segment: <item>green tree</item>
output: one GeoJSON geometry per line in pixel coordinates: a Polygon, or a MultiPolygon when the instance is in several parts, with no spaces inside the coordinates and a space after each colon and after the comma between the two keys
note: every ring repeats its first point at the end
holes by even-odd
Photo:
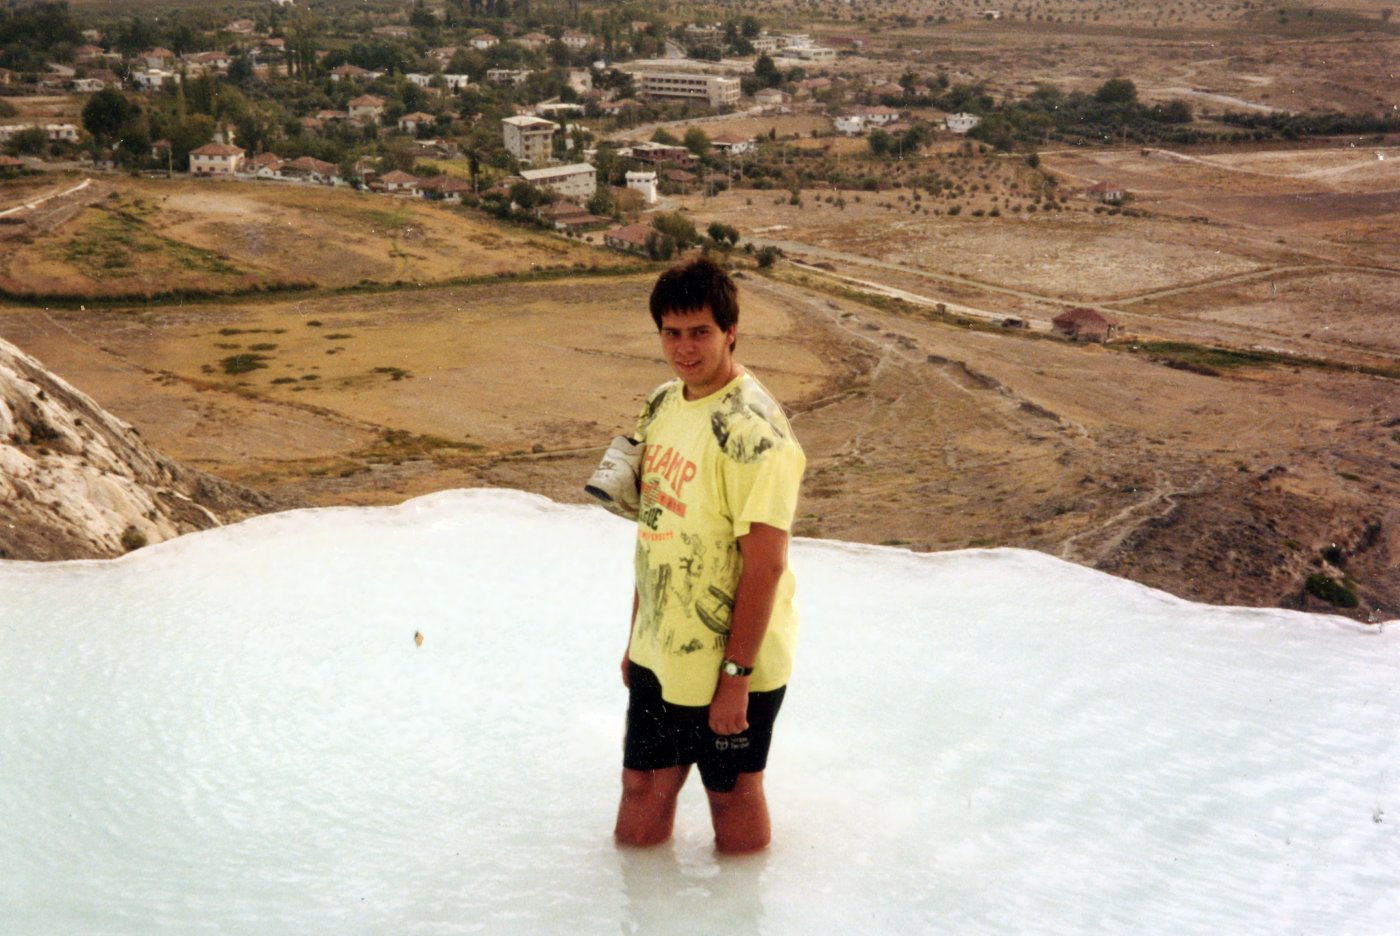
{"type": "Polygon", "coordinates": [[[152,140],[148,121],[144,115],[136,114],[120,128],[117,136],[116,153],[118,161],[125,165],[133,165],[141,162],[148,158],[151,150],[152,140]]]}
{"type": "Polygon", "coordinates": [[[84,127],[101,146],[109,146],[116,137],[123,126],[135,114],[139,112],[139,108],[127,99],[121,91],[114,88],[105,88],[92,95],[84,106],[82,112],[82,122],[84,127]]]}
{"type": "Polygon", "coordinates": [[[613,195],[610,186],[602,185],[597,188],[594,194],[586,203],[587,210],[592,214],[605,217],[612,215],[615,207],[613,195]]]}
{"type": "Polygon", "coordinates": [[[8,140],[5,146],[6,151],[13,155],[30,155],[37,156],[41,155],[47,150],[49,143],[47,134],[42,127],[29,127],[16,133],[8,140]]]}
{"type": "Polygon", "coordinates": [[[170,139],[174,168],[183,171],[189,168],[189,152],[211,142],[215,126],[213,118],[204,114],[193,114],[178,123],[171,132],[170,139]]]}
{"type": "Polygon", "coordinates": [[[1129,79],[1123,78],[1113,78],[1103,83],[1096,91],[1094,96],[1096,101],[1101,104],[1114,105],[1112,104],[1134,105],[1138,102],[1136,85],[1129,79]]]}
{"type": "Polygon", "coordinates": [[[710,223],[707,228],[707,233],[711,240],[721,244],[726,243],[731,247],[737,243],[741,236],[736,227],[716,221],[710,223]]]}
{"type": "Polygon", "coordinates": [[[710,151],[711,145],[708,135],[699,127],[691,127],[686,132],[683,139],[684,146],[693,154],[697,156],[704,156],[710,151]]]}
{"type": "Polygon", "coordinates": [[[755,62],[753,72],[760,88],[769,88],[778,86],[782,83],[783,77],[770,56],[765,53],[758,56],[755,62]]]}
{"type": "Polygon", "coordinates": [[[677,246],[682,248],[699,242],[700,238],[692,221],[678,212],[660,214],[653,218],[652,225],[657,231],[671,238],[677,246]]]}
{"type": "Polygon", "coordinates": [[[677,246],[674,238],[657,230],[649,232],[645,242],[645,249],[649,258],[653,260],[666,261],[672,259],[677,246]]]}

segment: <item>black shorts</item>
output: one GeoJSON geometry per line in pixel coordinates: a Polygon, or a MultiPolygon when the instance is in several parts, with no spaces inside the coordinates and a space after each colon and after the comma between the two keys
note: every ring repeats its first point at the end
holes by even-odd
{"type": "Polygon", "coordinates": [[[624,745],[624,767],[636,770],[654,770],[697,763],[704,787],[713,792],[732,792],[740,773],[754,773],[765,769],[774,724],[785,693],[785,687],[765,692],[750,692],[747,713],[748,729],[738,735],[715,735],[708,726],[708,706],[685,706],[669,703],[663,699],[660,683],[653,671],[629,661],[629,698],[624,745]]]}

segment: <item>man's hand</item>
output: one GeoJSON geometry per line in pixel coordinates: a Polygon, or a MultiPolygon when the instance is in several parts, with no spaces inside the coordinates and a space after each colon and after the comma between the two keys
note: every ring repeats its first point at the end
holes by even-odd
{"type": "Polygon", "coordinates": [[[709,709],[709,726],[711,731],[718,735],[731,735],[741,733],[748,728],[747,714],[749,677],[735,677],[721,675],[709,709]]]}
{"type": "Polygon", "coordinates": [[[630,644],[622,657],[621,670],[622,682],[625,688],[630,688],[630,644]]]}

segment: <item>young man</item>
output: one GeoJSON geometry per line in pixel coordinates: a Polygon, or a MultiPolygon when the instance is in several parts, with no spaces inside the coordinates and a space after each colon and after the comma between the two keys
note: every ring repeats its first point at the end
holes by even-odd
{"type": "Polygon", "coordinates": [[[797,626],[786,548],[806,459],[778,403],[733,357],[739,315],[736,286],[723,270],[703,257],[661,274],[649,302],[666,359],[676,377],[649,394],[634,436],[644,444],[632,625],[621,676],[629,691],[622,794],[615,833],[618,843],[641,846],[660,843],[671,837],[677,796],[693,763],[697,764],[709,801],[718,850],[733,854],[763,849],[771,832],[762,779],[772,730],[790,673],[797,626]]]}

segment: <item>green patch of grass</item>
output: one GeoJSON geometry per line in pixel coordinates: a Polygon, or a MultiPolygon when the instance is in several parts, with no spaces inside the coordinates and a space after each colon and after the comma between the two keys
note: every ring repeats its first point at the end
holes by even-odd
{"type": "Polygon", "coordinates": [[[1137,342],[1123,347],[1132,352],[1144,353],[1164,363],[1203,373],[1218,372],[1237,368],[1267,366],[1285,362],[1300,363],[1287,356],[1273,353],[1234,350],[1175,341],[1160,341],[1156,342],[1137,342]]]}
{"type": "Polygon", "coordinates": [[[266,368],[267,356],[253,353],[243,353],[226,357],[220,362],[226,374],[233,375],[247,373],[257,369],[266,368]]]}
{"type": "Polygon", "coordinates": [[[172,261],[180,267],[195,272],[229,276],[241,274],[240,270],[224,258],[157,233],[136,213],[119,209],[103,209],[102,214],[90,227],[67,242],[63,248],[63,258],[88,273],[106,276],[135,275],[137,265],[148,266],[157,255],[172,261]]]}
{"type": "Polygon", "coordinates": [[[286,376],[275,378],[270,382],[273,384],[282,384],[295,383],[297,382],[297,378],[286,376]]]}
{"type": "Polygon", "coordinates": [[[254,351],[269,351],[274,350],[279,346],[275,343],[263,342],[249,345],[249,350],[254,351]]]}
{"type": "Polygon", "coordinates": [[[367,448],[353,453],[355,457],[371,462],[398,464],[406,460],[430,458],[435,461],[442,462],[467,452],[478,452],[483,449],[479,444],[466,441],[455,441],[437,436],[417,434],[402,430],[385,430],[377,441],[367,448]]]}
{"type": "Polygon", "coordinates": [[[390,375],[393,380],[398,381],[411,376],[410,372],[403,368],[391,366],[383,366],[373,368],[375,373],[386,374],[390,375]]]}
{"type": "Polygon", "coordinates": [[[354,335],[345,333],[333,333],[322,336],[327,340],[338,340],[349,339],[355,337],[354,335]]]}

